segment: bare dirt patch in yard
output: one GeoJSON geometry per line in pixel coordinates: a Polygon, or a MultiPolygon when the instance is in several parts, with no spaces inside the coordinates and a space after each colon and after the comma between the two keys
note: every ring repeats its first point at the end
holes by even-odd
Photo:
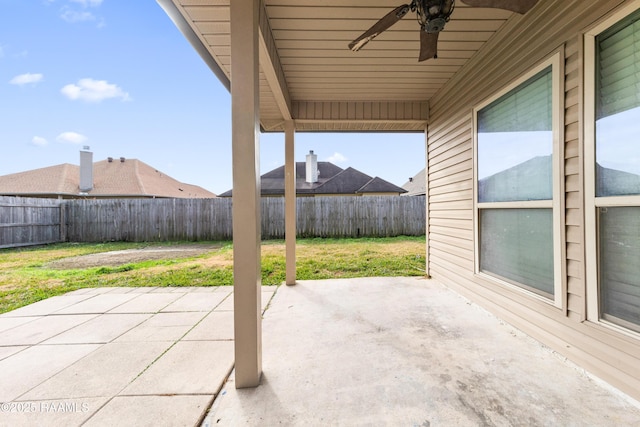
{"type": "Polygon", "coordinates": [[[118,266],[133,263],[151,260],[177,259],[186,258],[202,255],[221,248],[221,245],[180,245],[176,246],[158,246],[114,251],[91,254],[60,259],[46,264],[46,267],[56,269],[78,269],[107,266],[118,266]]]}

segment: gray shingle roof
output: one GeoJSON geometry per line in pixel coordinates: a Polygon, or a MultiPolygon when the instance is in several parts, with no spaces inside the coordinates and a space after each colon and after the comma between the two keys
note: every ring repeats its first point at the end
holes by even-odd
{"type": "Polygon", "coordinates": [[[426,169],[422,169],[418,174],[411,178],[402,186],[407,192],[403,195],[407,196],[426,195],[426,169]]]}
{"type": "Polygon", "coordinates": [[[378,177],[374,177],[357,191],[357,193],[375,193],[394,192],[403,193],[407,190],[402,189],[387,181],[382,179],[378,177]],[[391,188],[397,189],[392,191],[391,188]],[[396,190],[400,188],[400,192],[396,190]]]}
{"type": "MultiPolygon", "coordinates": [[[[306,162],[296,162],[296,193],[300,195],[356,194],[373,193],[390,193],[397,194],[404,193],[405,190],[389,182],[377,177],[374,178],[351,167],[343,169],[329,162],[318,162],[318,182],[312,183],[306,182],[306,162]]],[[[261,196],[273,196],[284,195],[284,185],[285,167],[281,166],[266,173],[261,176],[261,196]]],[[[232,189],[219,195],[219,197],[232,197],[232,189]]]]}

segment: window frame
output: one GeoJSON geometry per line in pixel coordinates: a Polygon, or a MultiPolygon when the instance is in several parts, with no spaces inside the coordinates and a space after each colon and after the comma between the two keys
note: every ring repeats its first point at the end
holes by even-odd
{"type": "Polygon", "coordinates": [[[628,17],[640,8],[640,0],[635,0],[618,9],[609,16],[596,24],[584,33],[584,154],[585,163],[584,167],[585,175],[585,230],[586,282],[586,320],[632,337],[640,338],[640,333],[603,318],[600,307],[601,295],[599,284],[599,229],[597,217],[597,209],[611,207],[640,207],[640,195],[608,196],[596,197],[596,68],[596,37],[628,17]]]}
{"type": "Polygon", "coordinates": [[[559,309],[566,309],[565,298],[566,290],[563,261],[566,253],[562,243],[564,238],[563,210],[564,206],[562,195],[564,191],[563,180],[564,171],[563,166],[564,104],[564,62],[563,47],[555,51],[544,60],[488,98],[473,108],[472,116],[473,120],[473,210],[474,240],[474,271],[475,275],[493,283],[516,291],[524,295],[549,304],[559,309]],[[534,76],[551,66],[552,88],[552,178],[552,199],[548,200],[517,201],[511,202],[478,202],[478,112],[507,93],[517,88],[534,76]],[[540,208],[552,210],[553,261],[554,293],[552,299],[528,289],[525,284],[518,284],[480,271],[480,229],[479,218],[481,209],[500,209],[503,208],[517,208],[533,209],[540,208]]]}

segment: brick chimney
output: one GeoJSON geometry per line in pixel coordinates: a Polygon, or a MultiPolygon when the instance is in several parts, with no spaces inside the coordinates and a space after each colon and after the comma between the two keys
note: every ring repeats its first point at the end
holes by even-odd
{"type": "Polygon", "coordinates": [[[310,150],[309,154],[306,155],[306,183],[314,183],[318,182],[318,174],[319,176],[317,161],[317,155],[314,154],[313,150],[310,150]]]}
{"type": "Polygon", "coordinates": [[[90,147],[85,145],[80,152],[80,171],[79,190],[82,192],[87,192],[93,190],[93,153],[89,151],[90,147]]]}

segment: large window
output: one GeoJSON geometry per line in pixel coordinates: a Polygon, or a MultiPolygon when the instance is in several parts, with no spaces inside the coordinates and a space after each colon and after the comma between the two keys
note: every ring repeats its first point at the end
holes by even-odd
{"type": "Polygon", "coordinates": [[[559,106],[560,102],[559,75],[560,53],[539,66],[493,99],[475,109],[476,165],[476,228],[477,232],[476,259],[477,272],[509,286],[515,286],[559,306],[561,302],[560,250],[558,195],[559,106]]]}
{"type": "Polygon", "coordinates": [[[640,332],[640,145],[639,141],[640,129],[640,11],[624,10],[587,35],[587,67],[594,67],[585,72],[587,89],[594,88],[593,94],[589,94],[586,100],[587,120],[593,127],[587,134],[587,166],[590,172],[587,181],[587,233],[590,237],[588,244],[589,318],[640,332]]]}

